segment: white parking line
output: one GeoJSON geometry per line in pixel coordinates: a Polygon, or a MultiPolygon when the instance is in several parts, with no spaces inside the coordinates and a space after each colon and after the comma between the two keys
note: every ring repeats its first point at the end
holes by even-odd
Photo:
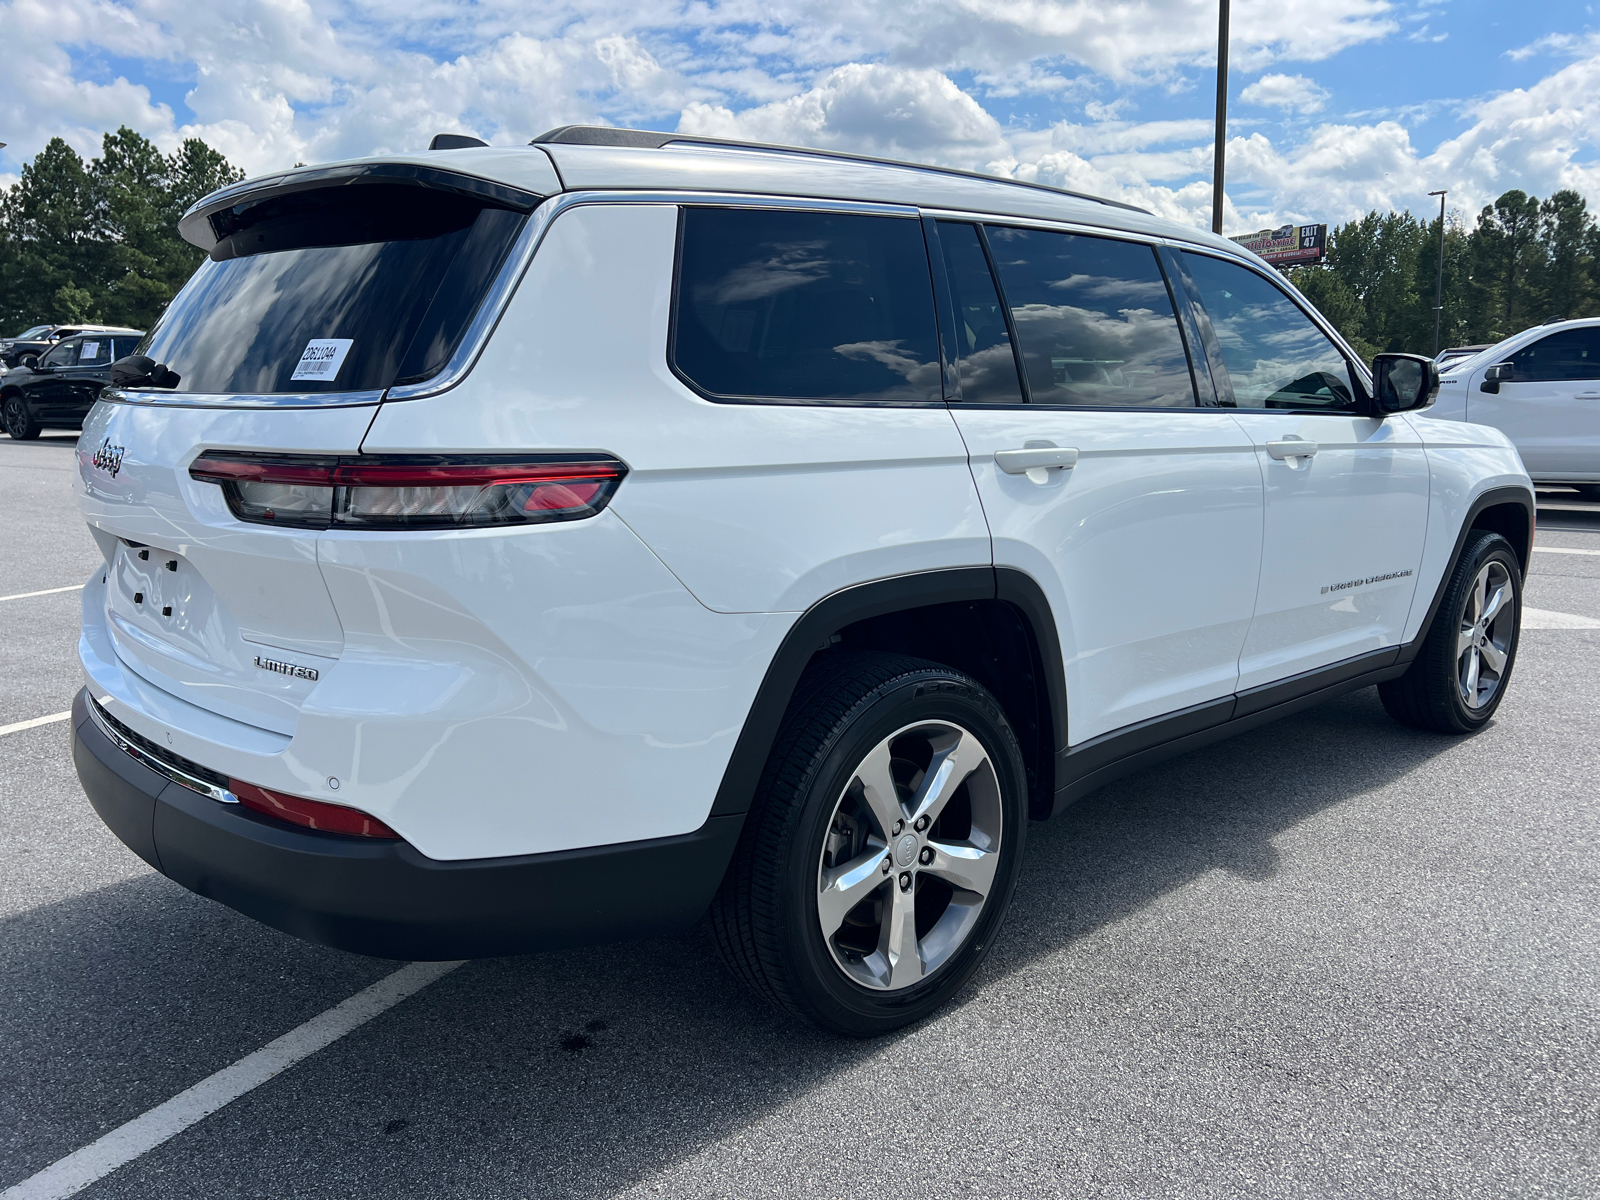
{"type": "Polygon", "coordinates": [[[0,736],[22,731],[65,720],[71,717],[71,710],[64,712],[17,722],[0,727],[0,736]]]}
{"type": "Polygon", "coordinates": [[[243,1058],[1,1193],[0,1200],[58,1200],[72,1195],[161,1144],[377,1016],[462,965],[460,961],[409,964],[243,1058]]]}
{"type": "Polygon", "coordinates": [[[75,585],[22,593],[0,596],[0,602],[72,591],[82,589],[85,584],[75,585]]]}
{"type": "Polygon", "coordinates": [[[1593,549],[1547,546],[1534,546],[1535,552],[1542,553],[1574,554],[1579,555],[1600,556],[1600,549],[1593,549]]]}
{"type": "Polygon", "coordinates": [[[1579,615],[1523,606],[1521,628],[1538,630],[1549,629],[1565,630],[1584,629],[1600,629],[1600,620],[1579,615]]]}

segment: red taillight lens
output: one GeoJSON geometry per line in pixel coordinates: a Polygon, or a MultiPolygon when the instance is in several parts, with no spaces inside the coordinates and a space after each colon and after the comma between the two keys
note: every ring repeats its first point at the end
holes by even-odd
{"type": "Polygon", "coordinates": [[[199,456],[190,467],[191,478],[222,485],[232,512],[243,521],[303,527],[450,528],[579,520],[602,511],[628,470],[620,461],[602,456],[580,458],[381,456],[353,458],[274,455],[212,451],[199,456]]]}
{"type": "Polygon", "coordinates": [[[377,819],[351,808],[289,795],[230,778],[230,790],[243,806],[272,817],[300,826],[326,832],[393,840],[399,840],[401,836],[377,819]]]}

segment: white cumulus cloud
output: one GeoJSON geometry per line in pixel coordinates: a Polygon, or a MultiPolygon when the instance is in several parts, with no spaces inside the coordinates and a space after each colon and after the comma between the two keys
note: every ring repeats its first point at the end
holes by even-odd
{"type": "Polygon", "coordinates": [[[1323,108],[1331,93],[1303,75],[1266,74],[1243,89],[1238,98],[1246,104],[1279,108],[1304,113],[1316,112],[1323,108]]]}

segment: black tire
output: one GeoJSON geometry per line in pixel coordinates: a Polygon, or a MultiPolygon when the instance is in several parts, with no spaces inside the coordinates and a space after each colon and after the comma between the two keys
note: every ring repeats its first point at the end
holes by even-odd
{"type": "Polygon", "coordinates": [[[0,407],[0,419],[3,423],[6,432],[13,440],[26,440],[38,437],[41,427],[33,417],[22,397],[16,394],[6,397],[0,407]]]}
{"type": "Polygon", "coordinates": [[[733,862],[711,909],[711,927],[723,956],[736,975],[768,1001],[831,1032],[859,1038],[885,1034],[928,1015],[951,998],[977,969],[998,932],[1015,887],[1027,827],[1027,792],[1021,751],[998,702],[974,680],[943,665],[898,655],[832,651],[808,669],[796,691],[759,783],[733,862]],[[953,728],[977,739],[989,763],[946,792],[952,798],[925,834],[915,820],[876,849],[878,821],[869,815],[856,779],[867,759],[889,739],[901,815],[915,785],[937,768],[926,758],[920,774],[906,773],[924,734],[953,728]],[[859,876],[873,892],[845,917],[832,938],[822,930],[822,873],[831,863],[868,862],[873,852],[887,855],[881,884],[859,876]],[[946,882],[934,845],[984,843],[975,814],[982,808],[983,823],[999,830],[997,857],[980,905],[946,882]],[[917,933],[912,983],[895,984],[891,966],[885,988],[862,983],[872,962],[890,962],[883,951],[841,947],[841,937],[871,941],[887,934],[890,910],[906,912],[917,933]],[[945,940],[925,977],[924,919],[965,932],[945,940]],[[913,829],[927,842],[901,858],[913,829]],[[839,838],[857,837],[854,849],[838,849],[839,838]],[[859,915],[879,913],[877,931],[859,915]],[[857,803],[858,822],[845,813],[849,803],[857,803]],[[910,909],[898,909],[902,894],[909,897],[910,909]]]}
{"type": "MultiPolygon", "coordinates": [[[[1509,682],[1519,641],[1522,606],[1522,578],[1518,558],[1505,538],[1492,532],[1480,531],[1471,534],[1453,571],[1420,652],[1405,675],[1378,686],[1383,705],[1392,717],[1413,727],[1451,734],[1473,734],[1488,724],[1504,695],[1509,682]],[[1500,569],[1511,591],[1509,634],[1503,640],[1504,661],[1491,692],[1476,705],[1469,703],[1462,685],[1458,639],[1463,632],[1479,574],[1500,569]]],[[[1483,670],[1490,670],[1485,657],[1483,670]]]]}

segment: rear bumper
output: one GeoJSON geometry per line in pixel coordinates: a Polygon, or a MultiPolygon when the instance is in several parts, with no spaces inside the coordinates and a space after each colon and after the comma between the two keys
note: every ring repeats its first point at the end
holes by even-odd
{"type": "Polygon", "coordinates": [[[396,959],[437,960],[519,953],[678,931],[691,925],[707,908],[732,855],[744,816],[711,817],[700,829],[682,836],[529,856],[461,861],[430,860],[405,842],[383,842],[303,831],[210,799],[163,777],[118,749],[89,715],[87,693],[80,692],[73,705],[73,754],[78,774],[89,800],[106,825],[142,859],[188,889],[303,939],[345,950],[396,959]]]}

